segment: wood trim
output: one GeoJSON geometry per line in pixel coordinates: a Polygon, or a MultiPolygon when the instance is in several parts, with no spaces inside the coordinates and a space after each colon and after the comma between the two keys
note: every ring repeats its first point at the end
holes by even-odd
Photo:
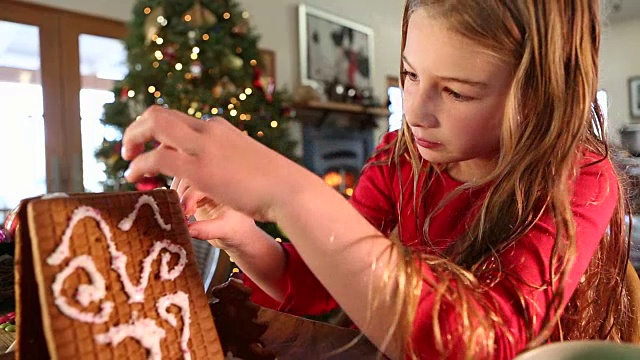
{"type": "Polygon", "coordinates": [[[79,13],[57,8],[15,0],[0,0],[3,2],[2,7],[2,13],[0,17],[5,15],[5,11],[10,16],[14,13],[19,14],[22,12],[27,12],[32,14],[36,14],[38,18],[42,18],[43,13],[48,16],[60,16],[67,19],[71,19],[82,26],[81,32],[84,33],[102,36],[113,37],[112,33],[120,32],[119,38],[124,38],[126,35],[126,25],[120,21],[103,18],[88,14],[79,13]]]}
{"type": "Polygon", "coordinates": [[[14,0],[1,0],[2,4],[0,20],[26,24],[39,27],[40,41],[41,73],[44,100],[47,176],[47,191],[80,192],[84,190],[82,184],[82,143],[79,94],[81,87],[79,49],[78,38],[80,34],[86,34],[121,39],[127,36],[127,26],[122,22],[14,0]]]}
{"type": "Polygon", "coordinates": [[[80,100],[79,95],[82,85],[80,70],[80,53],[78,37],[82,34],[87,34],[118,39],[123,39],[127,33],[126,25],[120,22],[67,12],[61,14],[61,24],[60,33],[62,52],[62,75],[64,80],[62,83],[64,100],[63,105],[63,113],[67,121],[66,126],[68,143],[66,157],[70,163],[69,173],[71,177],[69,181],[69,192],[84,192],[82,166],[83,162],[80,108],[80,100]]]}
{"type": "Polygon", "coordinates": [[[66,166],[65,162],[63,138],[64,132],[63,114],[60,107],[63,97],[60,87],[61,50],[57,34],[59,27],[59,18],[55,16],[48,16],[44,14],[36,7],[26,4],[13,1],[8,1],[2,5],[2,12],[0,12],[0,20],[30,25],[39,27],[39,42],[41,65],[41,84],[43,91],[43,101],[44,113],[47,192],[66,191],[66,181],[61,177],[66,166]]]}

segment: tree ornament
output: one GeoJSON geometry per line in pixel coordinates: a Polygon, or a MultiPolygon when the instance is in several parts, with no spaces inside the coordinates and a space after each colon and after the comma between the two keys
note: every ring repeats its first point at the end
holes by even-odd
{"type": "Polygon", "coordinates": [[[129,87],[123,86],[120,92],[119,97],[120,101],[127,101],[127,100],[129,96],[128,94],[130,89],[128,88],[129,87]]]}
{"type": "Polygon", "coordinates": [[[161,51],[163,55],[163,59],[167,61],[171,64],[174,65],[177,60],[177,45],[173,43],[170,43],[163,47],[161,51]]]}
{"type": "Polygon", "coordinates": [[[243,20],[240,20],[232,29],[232,33],[240,35],[244,35],[248,32],[249,28],[249,26],[247,22],[243,20]]]}
{"type": "Polygon", "coordinates": [[[191,19],[187,22],[191,28],[196,28],[215,25],[218,20],[214,14],[209,9],[202,5],[200,0],[195,0],[193,7],[188,10],[183,15],[182,19],[191,19]]]}
{"type": "Polygon", "coordinates": [[[163,23],[166,24],[166,19],[164,19],[164,11],[162,7],[158,6],[152,10],[150,14],[146,18],[144,24],[145,45],[149,45],[153,41],[153,37],[159,33],[163,23]],[[163,19],[165,22],[159,21],[163,19]]]}
{"type": "Polygon", "coordinates": [[[197,59],[195,62],[194,60],[190,66],[190,71],[192,74],[194,79],[195,78],[200,78],[202,75],[202,69],[203,69],[202,65],[199,60],[198,62],[197,59]]]}
{"type": "Polygon", "coordinates": [[[225,58],[225,65],[234,70],[238,70],[241,69],[244,64],[244,60],[236,55],[231,54],[225,58]]]}

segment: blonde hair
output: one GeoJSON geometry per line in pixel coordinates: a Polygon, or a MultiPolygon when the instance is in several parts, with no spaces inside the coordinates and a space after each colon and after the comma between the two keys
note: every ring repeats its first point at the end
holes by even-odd
{"type": "MultiPolygon", "coordinates": [[[[575,223],[572,212],[570,183],[579,173],[580,150],[587,150],[602,156],[597,162],[610,160],[602,114],[596,100],[600,32],[599,3],[593,0],[559,0],[549,1],[527,0],[408,0],[405,5],[402,29],[402,52],[405,48],[409,18],[416,10],[423,9],[434,19],[443,20],[448,29],[469,39],[500,59],[515,66],[515,74],[506,103],[498,162],[495,171],[483,180],[463,186],[446,200],[471,187],[487,186],[488,191],[471,226],[443,257],[407,253],[399,241],[392,242],[406,254],[397,269],[398,284],[413,284],[396,290],[399,295],[398,312],[401,316],[394,331],[407,340],[405,350],[415,358],[410,339],[419,294],[415,293],[415,284],[423,280],[437,295],[432,315],[435,343],[443,357],[448,351],[446,334],[441,331],[438,313],[443,307],[456,308],[461,320],[456,330],[467,346],[466,358],[493,357],[497,330],[511,336],[495,306],[483,299],[483,293],[499,280],[504,280],[497,254],[529,231],[543,214],[549,214],[555,222],[556,231],[549,275],[552,298],[542,320],[527,312],[526,299],[521,296],[520,305],[529,328],[526,335],[527,349],[549,340],[592,339],[629,340],[630,328],[624,321],[629,309],[623,280],[628,259],[628,239],[624,232],[624,216],[628,208],[622,185],[610,184],[610,190],[619,192],[618,201],[609,225],[584,276],[564,310],[560,310],[564,297],[564,284],[576,255],[575,223]],[[434,275],[434,280],[422,279],[415,257],[429,265],[434,275]],[[540,331],[535,333],[532,324],[540,324],[540,331]]],[[[425,171],[406,120],[397,137],[384,151],[391,149],[393,155],[382,163],[400,162],[404,158],[410,159],[413,168],[414,190],[423,191],[428,184],[417,184],[418,172],[425,171]]],[[[437,173],[437,165],[429,164],[427,170],[430,177],[437,173]]],[[[523,284],[515,273],[508,280],[523,284]]],[[[401,193],[401,201],[419,202],[422,198],[404,199],[401,193]]]]}

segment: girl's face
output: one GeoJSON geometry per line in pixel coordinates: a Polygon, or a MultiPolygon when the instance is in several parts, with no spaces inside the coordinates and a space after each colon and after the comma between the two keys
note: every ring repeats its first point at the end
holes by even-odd
{"type": "Polygon", "coordinates": [[[444,21],[431,19],[424,10],[416,10],[410,18],[403,57],[404,97],[404,113],[422,157],[429,162],[447,164],[449,172],[457,180],[468,181],[487,175],[495,166],[500,147],[500,133],[506,99],[513,77],[513,67],[505,64],[469,40],[448,30],[444,21]]]}

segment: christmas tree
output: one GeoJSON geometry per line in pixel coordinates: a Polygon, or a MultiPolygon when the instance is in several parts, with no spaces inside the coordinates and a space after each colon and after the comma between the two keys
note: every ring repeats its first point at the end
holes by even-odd
{"type": "MultiPolygon", "coordinates": [[[[290,139],[288,127],[292,114],[286,105],[287,97],[285,92],[276,90],[273,81],[262,78],[263,69],[257,44],[259,39],[249,24],[249,13],[242,10],[235,0],[139,0],[135,4],[126,42],[129,74],[114,86],[115,102],[106,105],[102,121],[104,125],[114,127],[122,132],[149,106],[156,104],[181,111],[204,120],[214,116],[223,117],[263,144],[294,160],[293,149],[296,143],[290,139]]],[[[123,177],[129,163],[120,157],[121,140],[105,141],[96,152],[97,159],[105,163],[107,179],[104,184],[105,191],[146,190],[168,185],[168,180],[161,176],[146,179],[136,184],[128,184],[123,177]]],[[[147,148],[152,149],[156,144],[150,143],[147,148]]]]}

